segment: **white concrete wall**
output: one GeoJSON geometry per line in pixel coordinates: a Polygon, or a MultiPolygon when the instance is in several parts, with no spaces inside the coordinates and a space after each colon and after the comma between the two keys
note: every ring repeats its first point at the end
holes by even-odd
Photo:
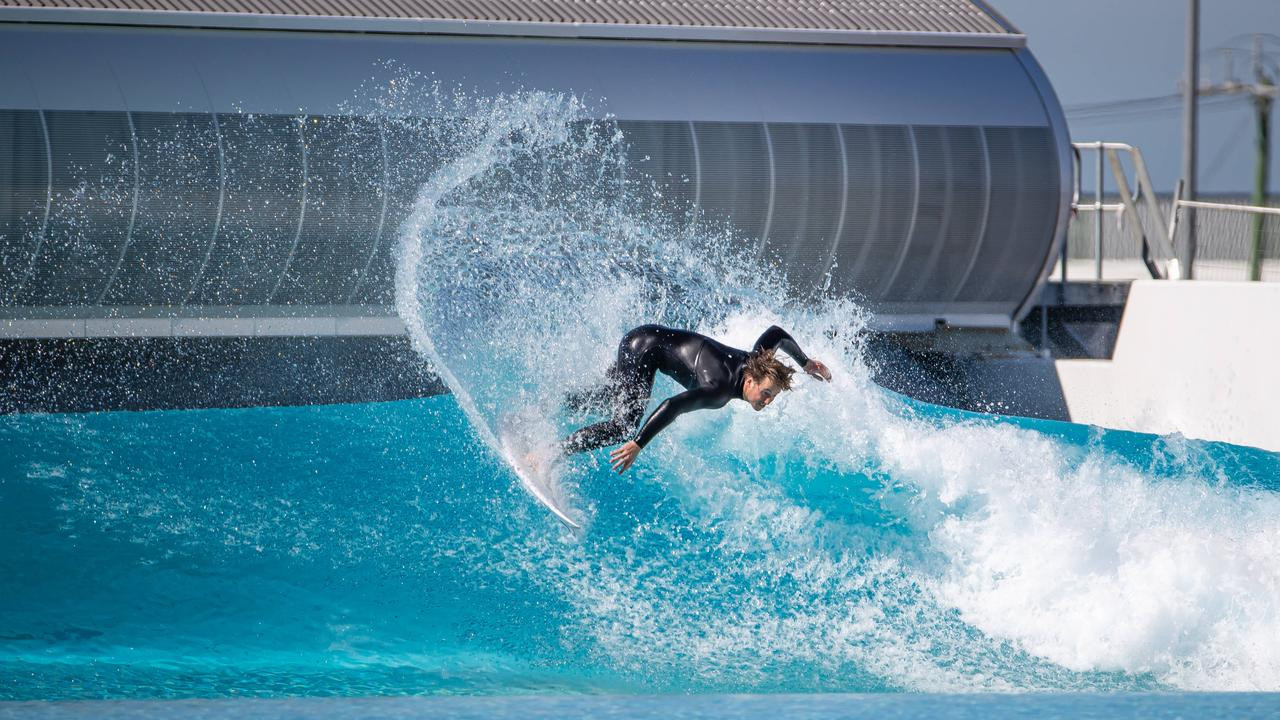
{"type": "Polygon", "coordinates": [[[1161,434],[1178,432],[1188,437],[1229,442],[1280,451],[1280,284],[1234,282],[1145,280],[1133,282],[1112,360],[1059,360],[1055,364],[1071,419],[1075,422],[1161,434]]]}

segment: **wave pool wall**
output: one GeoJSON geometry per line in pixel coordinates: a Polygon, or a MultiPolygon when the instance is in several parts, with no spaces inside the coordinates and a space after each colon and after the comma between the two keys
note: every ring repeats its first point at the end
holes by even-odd
{"type": "MultiPolygon", "coordinates": [[[[940,318],[954,325],[1007,326],[1023,313],[1058,246],[1067,204],[1067,134],[1056,99],[1030,53],[1023,47],[904,47],[650,41],[126,27],[9,23],[0,17],[0,209],[0,329],[7,337],[99,335],[254,335],[246,318],[301,315],[304,321],[287,335],[325,334],[337,319],[391,315],[394,237],[418,187],[437,163],[377,103],[407,75],[421,73],[442,87],[478,96],[521,90],[563,91],[583,97],[599,118],[614,118],[632,147],[626,173],[655,184],[654,210],[697,222],[727,222],[769,262],[780,264],[797,292],[856,294],[888,328],[927,327],[940,318]],[[77,324],[82,318],[109,318],[108,326],[77,324]]],[[[386,324],[354,334],[397,333],[386,324]]]]}

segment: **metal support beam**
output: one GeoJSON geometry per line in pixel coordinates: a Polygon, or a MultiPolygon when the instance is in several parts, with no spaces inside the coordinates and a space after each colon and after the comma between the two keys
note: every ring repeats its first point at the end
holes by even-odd
{"type": "MultiPolygon", "coordinates": [[[[1199,0],[1188,0],[1188,11],[1186,33],[1186,68],[1183,91],[1184,108],[1183,115],[1183,160],[1182,173],[1184,198],[1193,201],[1197,199],[1197,135],[1198,113],[1197,100],[1199,84],[1199,0]]],[[[1185,220],[1187,230],[1186,241],[1182,254],[1184,278],[1194,278],[1194,264],[1196,252],[1196,233],[1195,210],[1189,210],[1185,220]]]]}
{"type": "MultiPolygon", "coordinates": [[[[1270,117],[1274,96],[1261,90],[1272,86],[1273,79],[1267,76],[1263,66],[1262,35],[1255,35],[1253,39],[1253,68],[1258,91],[1253,94],[1256,113],[1256,164],[1255,181],[1252,204],[1256,206],[1266,206],[1268,199],[1270,152],[1270,117]]],[[[1264,232],[1265,214],[1256,214],[1253,219],[1249,267],[1249,281],[1261,281],[1264,244],[1264,232]]]]}
{"type": "Polygon", "coordinates": [[[1104,146],[1100,143],[1097,148],[1096,163],[1095,186],[1094,236],[1095,266],[1095,281],[1101,282],[1103,278],[1103,201],[1104,174],[1103,170],[1104,160],[1104,146]]]}

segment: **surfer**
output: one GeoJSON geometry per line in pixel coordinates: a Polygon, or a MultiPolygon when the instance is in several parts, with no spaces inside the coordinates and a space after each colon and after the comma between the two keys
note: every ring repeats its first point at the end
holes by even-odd
{"type": "Polygon", "coordinates": [[[789,390],[795,370],[775,357],[779,348],[797,362],[808,375],[828,382],[832,376],[824,364],[805,355],[793,338],[784,329],[773,325],[760,336],[751,352],[736,349],[694,332],[646,324],[627,332],[620,342],[616,361],[609,369],[603,386],[569,396],[566,403],[572,410],[581,411],[611,407],[613,418],[583,428],[569,435],[560,445],[564,455],[585,452],[621,441],[634,431],[649,400],[656,372],[661,371],[687,389],[663,401],[638,430],[633,438],[611,452],[611,466],[619,473],[625,472],[652,438],[682,414],[693,410],[724,407],[732,399],[742,399],[759,411],[771,404],[781,391],[789,390]]]}

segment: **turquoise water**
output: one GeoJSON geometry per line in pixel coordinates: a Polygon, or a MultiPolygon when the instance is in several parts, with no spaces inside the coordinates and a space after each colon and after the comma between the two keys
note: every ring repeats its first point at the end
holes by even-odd
{"type": "MultiPolygon", "coordinates": [[[[1280,456],[1247,448],[1053,423],[968,414],[910,401],[873,384],[859,341],[868,316],[855,300],[821,289],[798,295],[786,279],[787,257],[696,212],[680,215],[629,165],[625,140],[609,123],[589,120],[579,99],[536,93],[469,99],[428,89],[422,95],[442,124],[394,114],[426,148],[420,194],[399,230],[396,301],[414,349],[449,386],[449,396],[386,404],[2,417],[0,428],[0,700],[294,696],[717,693],[1118,692],[1280,690],[1280,456]],[[624,477],[610,474],[602,452],[554,465],[553,488],[585,529],[572,534],[524,492],[497,454],[499,430],[513,427],[530,443],[548,442],[591,418],[566,415],[562,394],[598,383],[622,332],[647,321],[690,327],[742,348],[776,321],[833,370],[830,385],[799,378],[796,389],[759,414],[742,403],[682,417],[653,442],[624,477]]],[[[676,390],[663,378],[657,397],[676,390]]]]}
{"type": "MultiPolygon", "coordinates": [[[[22,699],[470,693],[853,692],[900,690],[1274,688],[1274,636],[1278,596],[1261,592],[1280,572],[1275,563],[1280,456],[1245,448],[1022,420],[996,421],[911,402],[898,410],[933,429],[922,447],[946,437],[1013,436],[1030,452],[1054,446],[1077,482],[1104,466],[1108,471],[1080,489],[976,482],[944,504],[879,462],[853,473],[809,456],[768,453],[723,487],[673,475],[651,457],[621,480],[602,467],[584,473],[575,492],[589,519],[588,533],[576,538],[535,504],[474,435],[452,397],[349,406],[6,417],[0,420],[0,612],[0,699],[22,699]],[[1061,575],[1053,588],[1003,587],[1019,581],[986,568],[1028,571],[1045,564],[1061,575]],[[1080,623],[1069,605],[1106,615],[1080,623]],[[1012,508],[1029,509],[1020,523],[999,518],[1012,508]],[[1037,544],[1041,525],[1057,544],[1037,544]],[[1106,604],[1086,606],[1101,591],[1106,604]]],[[[733,419],[707,415],[702,444],[729,443],[733,419]]]]}
{"type": "Polygon", "coordinates": [[[944,695],[884,694],[840,695],[563,696],[240,699],[0,704],[0,718],[63,720],[144,720],[154,718],[193,717],[205,719],[232,718],[239,720],[301,720],[308,717],[329,720],[405,720],[428,717],[450,720],[556,720],[567,717],[642,720],[724,720],[754,717],[785,717],[800,720],[901,720],[919,718],[946,720],[977,720],[994,717],[1035,720],[1115,720],[1125,718],[1148,720],[1182,720],[1186,718],[1276,718],[1280,695],[1259,693],[1228,693],[986,694],[944,695]]]}

